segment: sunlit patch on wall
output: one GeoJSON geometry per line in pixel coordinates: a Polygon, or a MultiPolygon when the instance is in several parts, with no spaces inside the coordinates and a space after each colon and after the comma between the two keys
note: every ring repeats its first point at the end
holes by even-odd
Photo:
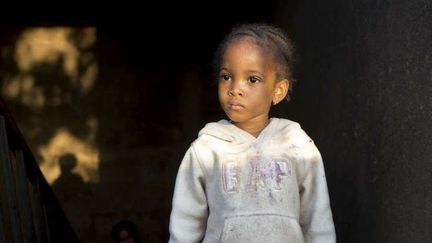
{"type": "MultiPolygon", "coordinates": [[[[33,108],[43,108],[47,101],[54,101],[47,104],[55,105],[59,105],[65,102],[70,102],[71,97],[63,92],[53,92],[48,94],[42,81],[37,79],[36,72],[40,73],[40,69],[49,67],[60,68],[62,72],[67,78],[66,82],[70,85],[72,89],[78,89],[81,94],[89,92],[97,79],[98,67],[95,56],[91,50],[95,45],[96,41],[96,28],[92,27],[79,28],[61,27],[41,27],[37,28],[30,28],[23,31],[13,47],[13,57],[19,72],[9,74],[4,77],[2,90],[3,96],[9,99],[14,99],[33,108]],[[29,97],[34,97],[36,102],[29,102],[29,97]]],[[[65,80],[57,80],[60,82],[65,82],[65,80]]]]}
{"type": "Polygon", "coordinates": [[[39,109],[44,107],[45,103],[45,98],[42,87],[35,86],[35,81],[34,77],[30,75],[23,74],[21,75],[17,75],[8,79],[3,82],[3,94],[5,98],[10,99],[18,99],[22,104],[27,106],[30,108],[39,109]]]}
{"type": "Polygon", "coordinates": [[[84,182],[98,182],[99,151],[96,143],[98,120],[92,112],[90,100],[85,98],[90,97],[97,81],[99,67],[94,51],[97,40],[97,34],[96,27],[37,27],[24,29],[16,35],[16,33],[9,36],[14,39],[0,47],[2,60],[4,65],[0,66],[1,90],[2,96],[10,107],[13,115],[28,144],[32,147],[41,169],[50,185],[61,175],[59,160],[65,155],[73,155],[78,163],[72,171],[80,175],[84,182]]]}
{"type": "MultiPolygon", "coordinates": [[[[75,158],[77,163],[71,172],[80,175],[84,182],[92,182],[97,183],[99,180],[98,170],[99,162],[99,152],[93,141],[96,130],[90,132],[89,136],[85,139],[81,139],[73,135],[68,129],[63,127],[58,129],[50,141],[45,145],[39,147],[37,152],[42,156],[43,160],[40,167],[45,177],[49,184],[53,184],[63,172],[61,171],[59,162],[62,156],[72,154],[75,158]]],[[[94,120],[89,120],[88,123],[94,123],[94,120]]]]}
{"type": "Polygon", "coordinates": [[[36,65],[42,62],[54,64],[56,62],[61,59],[63,69],[69,77],[74,78],[78,75],[78,62],[79,52],[76,46],[69,40],[72,33],[72,28],[67,28],[58,27],[56,28],[34,28],[26,30],[22,33],[21,38],[16,42],[15,59],[21,71],[26,72],[30,71],[36,65]]]}

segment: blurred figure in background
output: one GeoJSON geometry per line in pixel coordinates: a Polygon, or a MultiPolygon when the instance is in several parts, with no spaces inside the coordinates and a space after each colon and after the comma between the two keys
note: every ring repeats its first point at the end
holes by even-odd
{"type": "Polygon", "coordinates": [[[136,225],[132,222],[128,220],[121,220],[114,225],[111,232],[112,240],[117,243],[142,243],[141,238],[136,225]]]}

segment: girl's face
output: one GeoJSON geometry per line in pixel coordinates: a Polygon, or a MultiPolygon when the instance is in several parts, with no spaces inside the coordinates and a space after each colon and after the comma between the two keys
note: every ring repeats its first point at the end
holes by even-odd
{"type": "Polygon", "coordinates": [[[277,103],[284,98],[288,89],[288,80],[277,81],[275,65],[271,55],[258,45],[251,39],[245,37],[234,41],[228,45],[222,57],[219,73],[219,80],[218,91],[220,103],[224,111],[234,124],[239,127],[255,136],[268,124],[268,115],[272,102],[277,103]]]}

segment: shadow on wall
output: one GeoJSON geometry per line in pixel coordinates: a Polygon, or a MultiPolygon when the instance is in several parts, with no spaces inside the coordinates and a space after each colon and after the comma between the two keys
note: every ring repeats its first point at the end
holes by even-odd
{"type": "Polygon", "coordinates": [[[92,95],[92,91],[97,79],[98,65],[94,50],[96,43],[96,27],[34,27],[1,36],[2,64],[0,71],[2,84],[1,92],[34,154],[46,179],[53,187],[54,191],[74,228],[78,234],[82,233],[83,220],[89,222],[88,216],[91,209],[88,205],[92,205],[90,198],[94,195],[94,183],[99,183],[99,149],[96,143],[99,122],[89,105],[88,97],[92,95]]]}
{"type": "Polygon", "coordinates": [[[200,83],[201,73],[192,73],[191,68],[185,67],[190,74],[180,78],[193,80],[182,87],[178,84],[171,85],[171,90],[157,96],[149,90],[163,90],[167,79],[177,84],[177,70],[162,74],[158,71],[144,71],[128,63],[127,50],[114,38],[102,38],[102,42],[95,42],[99,38],[94,27],[39,27],[20,30],[16,35],[6,33],[1,40],[3,64],[0,69],[2,83],[1,92],[34,154],[47,180],[51,185],[73,227],[81,240],[95,242],[109,242],[112,224],[124,218],[137,222],[144,237],[151,242],[166,242],[172,191],[177,167],[187,146],[183,136],[184,131],[195,134],[194,127],[203,125],[197,122],[202,112],[201,107],[208,107],[204,101],[201,105],[190,105],[200,99],[196,94],[206,83],[200,83]],[[184,114],[178,122],[177,104],[195,117],[195,123],[184,114]],[[171,95],[179,91],[189,98],[177,103],[178,96],[171,95]]]}
{"type": "Polygon", "coordinates": [[[51,184],[60,176],[59,159],[63,154],[72,153],[77,157],[77,166],[74,170],[87,182],[97,182],[99,158],[98,150],[94,142],[97,131],[98,121],[85,107],[83,100],[91,91],[96,81],[98,70],[98,64],[93,50],[96,43],[96,29],[92,27],[77,28],[63,27],[40,27],[23,29],[15,39],[10,41],[11,45],[2,46],[3,61],[2,74],[2,95],[14,113],[21,129],[30,143],[40,164],[41,169],[48,182],[51,184]]]}

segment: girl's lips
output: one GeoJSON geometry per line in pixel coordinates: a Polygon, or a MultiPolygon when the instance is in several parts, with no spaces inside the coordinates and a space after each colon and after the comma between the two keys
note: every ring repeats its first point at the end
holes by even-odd
{"type": "Polygon", "coordinates": [[[229,103],[228,106],[231,110],[235,110],[235,111],[239,110],[244,109],[244,106],[242,104],[234,102],[235,103],[229,103]]]}

